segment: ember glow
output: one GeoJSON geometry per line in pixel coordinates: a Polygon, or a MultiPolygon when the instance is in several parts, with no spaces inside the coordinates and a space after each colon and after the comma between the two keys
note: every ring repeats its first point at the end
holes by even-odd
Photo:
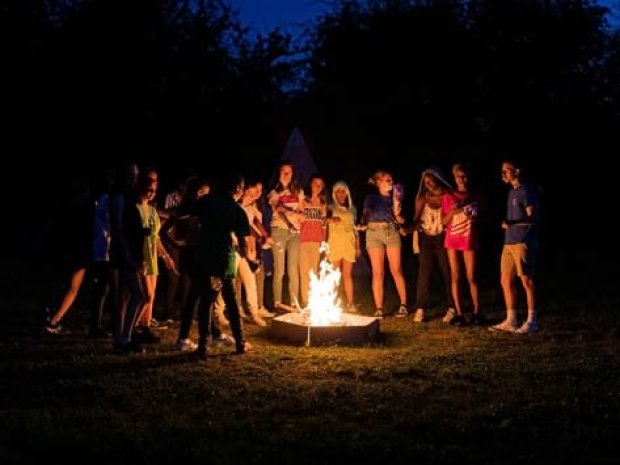
{"type": "MultiPolygon", "coordinates": [[[[324,258],[320,261],[318,276],[314,271],[310,271],[310,285],[307,312],[309,312],[309,324],[312,326],[325,326],[342,324],[342,310],[338,296],[338,292],[341,276],[340,270],[334,268],[331,262],[324,258]]],[[[326,242],[322,242],[320,250],[323,257],[327,254],[328,246],[326,242]]]]}

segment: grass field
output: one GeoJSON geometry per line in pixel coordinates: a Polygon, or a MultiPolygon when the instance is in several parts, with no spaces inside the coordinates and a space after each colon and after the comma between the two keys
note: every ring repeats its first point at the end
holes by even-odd
{"type": "MultiPolygon", "coordinates": [[[[164,343],[150,347],[145,355],[121,355],[113,350],[110,342],[89,341],[79,329],[86,312],[79,301],[68,320],[79,331],[69,336],[49,336],[39,330],[40,308],[24,289],[3,294],[3,336],[0,340],[0,408],[1,416],[0,463],[147,463],[158,462],[220,464],[289,463],[301,464],[388,463],[618,463],[617,443],[620,436],[620,316],[617,298],[603,296],[572,298],[548,294],[540,308],[541,332],[530,336],[495,334],[482,327],[452,328],[441,323],[439,309],[429,323],[416,325],[409,319],[386,318],[381,324],[381,339],[365,347],[296,347],[270,339],[268,328],[246,327],[255,350],[243,356],[232,356],[230,348],[215,348],[206,362],[198,362],[173,350],[177,329],[162,332],[164,343]]],[[[487,316],[496,321],[503,316],[497,293],[485,297],[487,316]]],[[[362,305],[370,312],[368,295],[362,305]]]]}

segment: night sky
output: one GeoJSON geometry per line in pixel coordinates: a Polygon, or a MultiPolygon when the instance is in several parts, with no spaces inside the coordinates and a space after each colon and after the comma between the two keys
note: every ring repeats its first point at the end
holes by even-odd
{"type": "Polygon", "coordinates": [[[303,27],[305,22],[314,17],[325,9],[325,5],[313,0],[230,0],[230,4],[239,9],[241,21],[253,28],[251,29],[257,33],[264,32],[278,26],[294,34],[299,33],[303,27]]]}
{"type": "MultiPolygon", "coordinates": [[[[229,0],[229,3],[239,10],[241,20],[257,33],[267,31],[278,26],[295,35],[301,32],[305,22],[312,19],[326,9],[326,5],[315,0],[229,0]]],[[[620,26],[620,2],[616,0],[600,0],[599,4],[615,9],[609,17],[610,24],[616,27],[620,26]]]]}

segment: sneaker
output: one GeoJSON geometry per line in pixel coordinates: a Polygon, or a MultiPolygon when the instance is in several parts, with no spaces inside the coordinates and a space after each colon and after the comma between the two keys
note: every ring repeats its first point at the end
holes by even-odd
{"type": "Polygon", "coordinates": [[[384,317],[384,313],[383,309],[377,309],[374,314],[375,317],[378,318],[382,318],[384,317]]]}
{"type": "Polygon", "coordinates": [[[454,308],[450,307],[449,307],[447,311],[442,320],[445,323],[449,325],[456,315],[456,312],[454,308]]]}
{"type": "Polygon", "coordinates": [[[44,328],[49,334],[62,335],[71,334],[71,332],[67,329],[63,327],[60,323],[53,324],[51,323],[47,323],[44,328]]]}
{"type": "Polygon", "coordinates": [[[245,341],[242,345],[236,347],[236,354],[243,354],[252,350],[253,347],[252,346],[249,342],[245,341]]]}
{"type": "Polygon", "coordinates": [[[523,335],[532,334],[538,331],[538,326],[536,322],[535,321],[531,322],[527,320],[524,324],[517,329],[513,331],[514,334],[523,335]]]}
{"type": "Polygon", "coordinates": [[[419,323],[426,321],[425,320],[425,313],[424,309],[420,308],[418,308],[415,312],[413,321],[419,323]]]}
{"type": "Polygon", "coordinates": [[[169,323],[168,325],[166,321],[159,321],[154,318],[152,318],[150,326],[154,329],[160,330],[164,330],[169,328],[169,323]]]}
{"type": "Polygon", "coordinates": [[[407,307],[405,304],[401,304],[398,308],[396,312],[395,311],[395,316],[399,318],[403,318],[408,316],[408,312],[407,307]]]}
{"type": "Polygon", "coordinates": [[[175,345],[176,349],[182,352],[189,352],[194,351],[198,348],[197,344],[191,341],[191,339],[187,338],[185,339],[178,339],[175,345]]]}
{"type": "Polygon", "coordinates": [[[487,324],[487,320],[486,319],[483,315],[474,313],[471,318],[470,322],[472,325],[479,326],[483,326],[487,324]]]}
{"type": "Polygon", "coordinates": [[[271,318],[275,317],[275,314],[271,312],[265,307],[260,307],[258,313],[260,317],[265,318],[271,318]]]}
{"type": "Polygon", "coordinates": [[[235,344],[235,339],[231,336],[227,334],[223,333],[218,337],[213,339],[213,344],[216,346],[220,346],[224,345],[227,346],[231,346],[235,344]]]}
{"type": "Polygon", "coordinates": [[[451,319],[449,324],[453,326],[460,327],[464,327],[467,323],[465,319],[462,315],[457,315],[451,319]]]}
{"type": "Polygon", "coordinates": [[[511,333],[515,332],[518,328],[519,327],[515,324],[507,320],[505,320],[500,323],[489,327],[489,330],[494,331],[511,332],[511,333]]]}

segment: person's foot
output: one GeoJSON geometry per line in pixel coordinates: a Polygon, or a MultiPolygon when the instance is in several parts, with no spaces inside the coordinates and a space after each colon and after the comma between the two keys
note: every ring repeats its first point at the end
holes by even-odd
{"type": "Polygon", "coordinates": [[[474,313],[472,316],[470,321],[472,325],[479,326],[484,326],[488,323],[487,322],[486,318],[482,315],[478,313],[474,313]]]}
{"type": "Polygon", "coordinates": [[[384,312],[382,308],[375,310],[374,316],[377,318],[383,318],[384,316],[384,312]]]}
{"type": "Polygon", "coordinates": [[[165,321],[159,320],[152,318],[150,325],[151,328],[159,330],[164,330],[168,329],[170,325],[165,321]]]}
{"type": "Polygon", "coordinates": [[[252,313],[251,319],[254,324],[261,327],[266,327],[267,325],[266,321],[260,316],[258,312],[254,312],[256,313],[252,313]]]}
{"type": "Polygon", "coordinates": [[[71,334],[71,331],[64,327],[59,323],[55,323],[48,322],[44,327],[45,331],[50,334],[59,335],[64,335],[71,334]]]}
{"type": "Polygon", "coordinates": [[[259,316],[263,318],[271,318],[275,317],[275,314],[271,312],[265,307],[260,307],[259,310],[259,316]]]}
{"type": "Polygon", "coordinates": [[[466,326],[467,323],[463,315],[456,315],[450,322],[449,324],[453,326],[460,327],[466,326]]]}
{"type": "Polygon", "coordinates": [[[534,321],[526,321],[524,324],[514,331],[514,334],[521,335],[525,335],[532,334],[538,331],[538,326],[536,322],[534,321]]]}
{"type": "Polygon", "coordinates": [[[450,324],[453,318],[455,318],[456,314],[456,310],[454,308],[450,307],[449,307],[447,311],[442,320],[444,323],[449,324],[450,324]]]}
{"type": "Polygon", "coordinates": [[[221,346],[223,345],[227,346],[231,346],[235,344],[235,339],[231,336],[227,334],[223,333],[218,337],[213,339],[212,343],[216,346],[221,346]]]}
{"type": "Polygon", "coordinates": [[[404,318],[408,316],[408,310],[406,304],[400,304],[400,305],[397,310],[396,309],[395,316],[398,318],[404,318]]]}
{"type": "Polygon", "coordinates": [[[518,328],[518,326],[514,323],[510,321],[506,320],[505,320],[500,323],[489,327],[489,330],[493,331],[504,332],[514,333],[518,328]]]}
{"type": "Polygon", "coordinates": [[[425,310],[421,308],[419,308],[415,311],[413,321],[417,323],[421,323],[425,321],[425,310]]]}
{"type": "Polygon", "coordinates": [[[244,354],[252,350],[253,347],[252,346],[249,342],[245,341],[242,345],[238,345],[236,348],[236,354],[240,354],[238,355],[244,354]]]}
{"type": "Polygon", "coordinates": [[[178,339],[175,345],[176,349],[182,352],[188,352],[195,351],[197,348],[199,346],[195,343],[190,340],[192,339],[187,338],[185,339],[178,339]]]}
{"type": "Polygon", "coordinates": [[[355,314],[360,314],[359,309],[355,303],[348,303],[345,310],[346,313],[355,314]]]}

